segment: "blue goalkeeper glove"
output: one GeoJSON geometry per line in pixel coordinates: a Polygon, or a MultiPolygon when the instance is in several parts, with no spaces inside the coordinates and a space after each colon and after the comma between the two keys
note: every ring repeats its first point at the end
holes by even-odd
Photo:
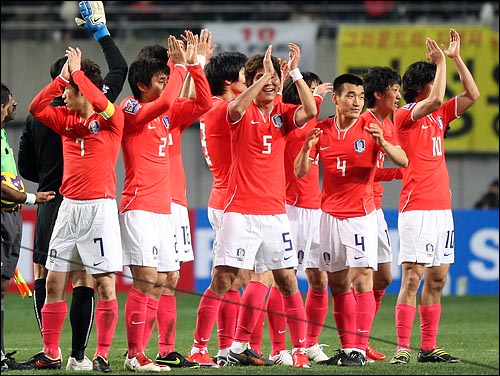
{"type": "Polygon", "coordinates": [[[95,39],[98,41],[104,37],[110,35],[106,25],[106,19],[104,10],[104,6],[102,1],[80,1],[79,6],[80,12],[83,18],[75,18],[75,22],[80,26],[84,26],[88,30],[92,32],[95,39]]]}

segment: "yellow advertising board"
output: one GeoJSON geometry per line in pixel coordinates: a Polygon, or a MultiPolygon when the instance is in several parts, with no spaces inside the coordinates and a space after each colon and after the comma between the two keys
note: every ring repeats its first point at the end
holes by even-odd
{"type": "MultiPolygon", "coordinates": [[[[461,38],[461,56],[473,75],[481,94],[479,100],[462,116],[451,123],[451,129],[446,141],[446,151],[451,152],[499,153],[499,67],[498,34],[489,28],[480,26],[455,26],[461,38]]],[[[449,45],[449,26],[372,25],[368,26],[352,25],[342,25],[339,30],[338,39],[338,74],[349,72],[362,76],[368,67],[380,65],[393,67],[403,75],[406,68],[412,63],[419,60],[426,60],[426,49],[425,44],[426,36],[435,39],[438,44],[449,45]]],[[[447,83],[446,98],[450,98],[462,92],[463,88],[452,60],[447,57],[447,83]]],[[[402,98],[401,105],[405,104],[402,98]]]]}

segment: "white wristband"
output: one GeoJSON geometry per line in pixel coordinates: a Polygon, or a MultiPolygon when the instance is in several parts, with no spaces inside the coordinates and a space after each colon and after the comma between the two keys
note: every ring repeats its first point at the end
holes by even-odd
{"type": "Polygon", "coordinates": [[[197,57],[198,61],[202,68],[204,68],[206,64],[206,57],[203,55],[198,54],[197,57]]]}
{"type": "Polygon", "coordinates": [[[24,203],[24,204],[29,205],[34,205],[36,201],[36,194],[28,193],[26,193],[26,199],[24,203]]]}
{"type": "Polygon", "coordinates": [[[289,74],[293,81],[294,82],[296,82],[298,80],[303,78],[303,77],[298,67],[294,69],[290,70],[289,74]]]}

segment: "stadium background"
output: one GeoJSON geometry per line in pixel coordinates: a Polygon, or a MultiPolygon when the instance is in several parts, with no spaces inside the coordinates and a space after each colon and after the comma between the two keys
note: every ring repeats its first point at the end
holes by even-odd
{"type": "MultiPolygon", "coordinates": [[[[216,52],[224,50],[238,50],[247,54],[262,53],[269,44],[273,44],[274,55],[284,58],[288,55],[287,42],[298,42],[302,50],[301,69],[315,71],[325,81],[331,81],[338,74],[347,71],[360,74],[371,65],[391,65],[402,73],[407,65],[416,60],[425,59],[425,37],[429,36],[444,44],[448,44],[448,29],[453,26],[461,34],[462,56],[471,70],[481,91],[481,97],[469,112],[452,123],[452,131],[446,145],[455,212],[457,250],[460,257],[453,268],[447,292],[454,294],[498,294],[499,259],[498,254],[498,210],[483,212],[470,210],[492,180],[498,176],[499,164],[498,134],[499,128],[498,94],[499,90],[498,49],[498,2],[390,1],[310,1],[306,4],[298,1],[242,1],[237,3],[224,1],[128,1],[104,1],[109,30],[130,64],[143,45],[157,43],[165,44],[168,34],[180,35],[185,28],[197,32],[204,26],[213,32],[213,43],[218,45],[216,52]]],[[[17,118],[7,126],[9,140],[16,153],[29,102],[48,81],[50,64],[63,53],[68,45],[78,45],[86,56],[98,62],[105,74],[106,65],[99,46],[86,31],[76,27],[72,18],[78,15],[77,2],[47,1],[17,2],[1,1],[1,78],[11,89],[18,103],[17,118]]],[[[183,154],[188,184],[188,198],[192,219],[192,234],[197,260],[184,266],[181,288],[203,290],[209,281],[211,236],[205,209],[212,179],[201,153],[198,124],[194,123],[183,135],[183,154]]],[[[25,248],[19,266],[27,282],[32,283],[31,254],[35,209],[23,208],[25,227],[23,244],[25,248]]],[[[400,182],[385,183],[384,207],[397,252],[397,208],[400,182]]],[[[449,61],[447,97],[455,95],[462,90],[453,65],[449,61]]],[[[123,187],[123,164],[120,158],[117,168],[117,198],[123,187]]],[[[328,96],[322,106],[320,119],[335,112],[328,96]]],[[[117,102],[131,93],[127,82],[117,102]]],[[[397,292],[399,270],[396,266],[393,286],[397,292]]],[[[36,191],[36,184],[26,181],[27,190],[36,191]]],[[[119,284],[126,290],[128,278],[125,274],[119,284]]]]}

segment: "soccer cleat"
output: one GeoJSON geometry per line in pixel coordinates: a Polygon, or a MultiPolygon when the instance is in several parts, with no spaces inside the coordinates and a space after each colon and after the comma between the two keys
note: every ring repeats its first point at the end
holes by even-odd
{"type": "Polygon", "coordinates": [[[344,366],[364,366],[366,363],[366,358],[361,352],[354,350],[348,354],[347,358],[343,360],[341,365],[344,366]]]}
{"type": "Polygon", "coordinates": [[[311,360],[315,362],[325,361],[329,359],[329,357],[324,353],[323,348],[324,346],[328,346],[329,345],[321,344],[316,344],[312,346],[305,349],[306,353],[310,360],[311,360]]]}
{"type": "Polygon", "coordinates": [[[196,362],[189,361],[183,356],[179,353],[174,351],[162,357],[158,354],[156,358],[155,363],[159,365],[165,365],[169,366],[173,368],[200,368],[200,364],[196,362]]]}
{"type": "Polygon", "coordinates": [[[200,351],[194,353],[190,353],[186,358],[187,361],[194,363],[198,363],[201,367],[220,368],[221,366],[213,361],[206,348],[203,349],[198,350],[200,351]]]}
{"type": "Polygon", "coordinates": [[[417,357],[417,362],[432,362],[453,363],[459,363],[460,359],[452,356],[444,350],[440,348],[436,348],[431,351],[425,353],[423,350],[419,350],[417,357]]]}
{"type": "Polygon", "coordinates": [[[274,364],[272,361],[265,359],[254,351],[253,349],[248,348],[241,353],[235,353],[230,350],[228,354],[228,361],[229,365],[252,366],[270,366],[274,364]]]}
{"type": "Polygon", "coordinates": [[[286,350],[281,350],[281,351],[274,355],[269,355],[269,360],[273,362],[276,365],[282,365],[293,366],[293,360],[290,351],[285,349],[286,350]]]}
{"type": "Polygon", "coordinates": [[[124,363],[124,368],[130,371],[143,373],[150,372],[159,372],[168,371],[171,369],[167,366],[162,367],[153,363],[144,353],[138,353],[135,357],[131,358],[127,358],[124,363]],[[162,368],[167,368],[169,369],[162,370],[162,368]]]}
{"type": "Polygon", "coordinates": [[[54,359],[49,357],[42,352],[40,356],[38,356],[34,363],[36,369],[61,369],[62,362],[62,358],[61,356],[58,358],[54,359]]]}
{"type": "Polygon", "coordinates": [[[215,363],[221,367],[229,366],[229,362],[228,361],[227,356],[220,355],[217,355],[211,359],[214,360],[215,363]]]}
{"type": "Polygon", "coordinates": [[[366,349],[366,358],[369,362],[369,360],[377,361],[381,361],[386,359],[386,357],[384,354],[380,353],[377,351],[368,343],[366,349]]]}
{"type": "Polygon", "coordinates": [[[398,350],[390,361],[390,364],[408,364],[410,361],[411,357],[411,353],[409,350],[403,349],[399,349],[401,350],[398,350]]]}
{"type": "Polygon", "coordinates": [[[12,356],[18,351],[12,351],[14,352],[7,353],[4,355],[2,351],[1,366],[1,368],[2,372],[10,370],[31,369],[29,368],[21,368],[21,363],[18,363],[12,356]]]}
{"type": "Polygon", "coordinates": [[[332,365],[341,366],[348,356],[342,349],[338,349],[340,350],[336,350],[336,354],[328,359],[323,361],[319,361],[318,364],[325,365],[332,365]]]}
{"type": "Polygon", "coordinates": [[[109,362],[103,357],[102,356],[98,356],[92,361],[93,367],[93,371],[98,371],[107,373],[112,371],[111,367],[109,366],[109,362]]]}
{"type": "Polygon", "coordinates": [[[292,354],[293,366],[295,368],[311,368],[311,365],[308,357],[304,348],[296,348],[292,350],[292,354]]]}
{"type": "Polygon", "coordinates": [[[93,369],[93,365],[89,358],[85,356],[84,357],[83,359],[79,361],[75,358],[70,356],[67,363],[66,370],[88,371],[90,371],[93,369]]]}

